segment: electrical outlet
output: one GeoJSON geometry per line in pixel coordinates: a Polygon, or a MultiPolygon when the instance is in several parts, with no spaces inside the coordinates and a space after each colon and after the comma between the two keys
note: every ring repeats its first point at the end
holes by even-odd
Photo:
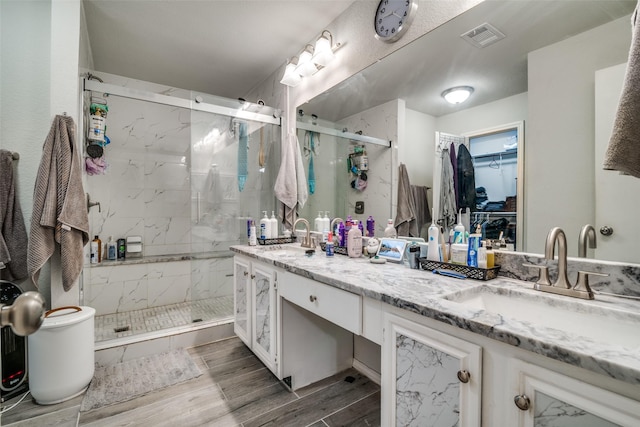
{"type": "Polygon", "coordinates": [[[364,212],[364,201],[357,201],[355,204],[355,213],[358,214],[363,214],[364,212]]]}

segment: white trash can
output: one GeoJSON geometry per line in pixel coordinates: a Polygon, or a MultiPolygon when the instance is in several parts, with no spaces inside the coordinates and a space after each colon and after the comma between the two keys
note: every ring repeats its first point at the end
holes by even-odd
{"type": "Polygon", "coordinates": [[[31,393],[36,403],[43,405],[59,403],[77,396],[86,390],[93,376],[95,367],[94,340],[94,326],[95,308],[83,306],[79,307],[73,306],[55,309],[48,312],[42,325],[38,331],[28,337],[28,353],[29,385],[31,393]]]}

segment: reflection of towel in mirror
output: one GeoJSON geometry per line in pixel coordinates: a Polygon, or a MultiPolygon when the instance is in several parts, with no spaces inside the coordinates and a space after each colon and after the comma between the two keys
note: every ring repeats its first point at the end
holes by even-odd
{"type": "Polygon", "coordinates": [[[40,271],[44,264],[54,253],[56,242],[60,245],[62,280],[64,290],[69,291],[80,275],[83,265],[83,248],[89,241],[89,229],[87,209],[87,201],[82,184],[80,161],[75,144],[75,125],[71,117],[57,115],[54,119],[52,127],[43,145],[43,152],[35,183],[27,263],[29,274],[36,287],[40,271]]]}
{"type": "Polygon", "coordinates": [[[632,40],[625,77],[624,84],[620,99],[612,133],[604,160],[603,169],[608,170],[617,170],[635,177],[640,178],[640,120],[638,120],[638,112],[640,108],[640,26],[637,20],[638,6],[632,16],[632,40]]]}
{"type": "Polygon", "coordinates": [[[290,133],[283,147],[282,161],[274,187],[275,196],[286,206],[281,212],[283,222],[286,228],[291,229],[293,224],[292,218],[295,216],[293,212],[297,207],[301,208],[304,207],[308,197],[307,185],[301,152],[297,137],[294,133],[290,133]]]}
{"type": "Polygon", "coordinates": [[[447,229],[451,229],[454,225],[456,221],[456,196],[454,186],[454,173],[453,166],[450,160],[449,149],[443,149],[442,155],[441,187],[439,197],[439,202],[438,223],[447,229]]]}
{"type": "Polygon", "coordinates": [[[417,230],[422,230],[423,225],[428,224],[431,220],[431,213],[429,208],[428,199],[428,187],[424,186],[411,185],[411,189],[413,194],[415,206],[415,212],[416,224],[417,230]]]}
{"type": "Polygon", "coordinates": [[[13,156],[11,152],[0,149],[0,264],[4,264],[4,268],[0,270],[0,279],[15,281],[27,278],[27,233],[14,181],[13,166],[13,156]]]}
{"type": "Polygon", "coordinates": [[[397,213],[394,223],[394,227],[396,228],[398,235],[417,237],[419,236],[419,231],[417,224],[415,210],[415,202],[409,179],[407,170],[405,165],[401,163],[399,167],[397,206],[397,213]]]}

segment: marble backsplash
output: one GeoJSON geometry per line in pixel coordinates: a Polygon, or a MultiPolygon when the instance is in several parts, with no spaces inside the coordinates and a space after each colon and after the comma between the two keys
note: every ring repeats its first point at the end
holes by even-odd
{"type": "MultiPolygon", "coordinates": [[[[640,297],[640,265],[580,258],[569,258],[567,264],[568,276],[571,283],[575,283],[579,271],[592,272],[608,274],[608,277],[594,276],[589,276],[589,283],[594,292],[603,292],[636,297],[640,297]]],[[[537,269],[523,266],[524,264],[545,265],[549,267],[550,276],[552,281],[557,277],[558,260],[548,261],[540,254],[532,254],[516,252],[495,251],[496,264],[501,266],[500,276],[533,282],[537,281],[538,277],[537,269]]]]}

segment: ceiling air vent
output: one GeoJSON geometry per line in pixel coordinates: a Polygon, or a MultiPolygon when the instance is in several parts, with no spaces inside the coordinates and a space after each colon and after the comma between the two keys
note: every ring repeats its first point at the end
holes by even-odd
{"type": "Polygon", "coordinates": [[[504,34],[490,24],[485,23],[461,35],[462,38],[473,45],[479,48],[483,48],[505,38],[504,34]]]}

